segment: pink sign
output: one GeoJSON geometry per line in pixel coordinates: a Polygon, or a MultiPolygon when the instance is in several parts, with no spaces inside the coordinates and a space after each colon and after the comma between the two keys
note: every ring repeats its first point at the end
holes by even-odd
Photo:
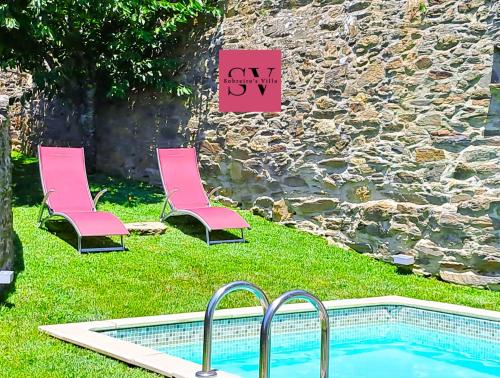
{"type": "Polygon", "coordinates": [[[277,50],[220,50],[219,55],[219,112],[281,112],[281,52],[277,50]]]}

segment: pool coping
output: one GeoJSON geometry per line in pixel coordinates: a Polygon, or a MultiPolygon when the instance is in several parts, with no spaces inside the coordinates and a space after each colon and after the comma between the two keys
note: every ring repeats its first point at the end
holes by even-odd
{"type": "MultiPolygon", "coordinates": [[[[144,369],[172,378],[194,378],[196,372],[201,370],[201,365],[129,342],[111,337],[98,332],[127,328],[204,321],[204,312],[187,313],[96,321],[39,326],[40,331],[58,339],[80,346],[144,369]]],[[[403,306],[487,320],[500,321],[500,312],[480,309],[459,305],[415,299],[397,296],[386,296],[382,297],[336,300],[323,302],[327,310],[372,306],[389,305],[403,306]]],[[[257,316],[262,316],[262,307],[245,307],[239,308],[216,310],[214,319],[226,319],[257,316]]],[[[314,307],[308,303],[286,304],[280,309],[279,314],[314,311],[314,307]]],[[[242,377],[222,371],[218,371],[217,378],[240,378],[242,377]]]]}

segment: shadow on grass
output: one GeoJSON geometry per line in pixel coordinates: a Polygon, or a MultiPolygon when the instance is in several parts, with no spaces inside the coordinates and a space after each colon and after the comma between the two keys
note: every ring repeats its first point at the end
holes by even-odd
{"type": "Polygon", "coordinates": [[[22,243],[16,232],[14,232],[13,240],[14,248],[13,269],[15,273],[13,282],[4,290],[0,290],[0,306],[10,308],[14,307],[14,305],[6,301],[10,295],[15,292],[16,285],[16,280],[19,273],[25,270],[24,262],[23,249],[22,243]]]}
{"type": "Polygon", "coordinates": [[[18,153],[12,153],[12,178],[13,200],[13,206],[33,206],[41,203],[43,197],[40,180],[39,182],[38,160],[35,158],[28,157],[18,153]]]}
{"type": "MultiPolygon", "coordinates": [[[[206,230],[203,224],[196,219],[190,216],[186,215],[177,216],[171,217],[166,220],[171,226],[179,230],[185,234],[189,236],[194,237],[206,242],[206,230]]],[[[240,239],[239,230],[237,234],[228,231],[222,230],[217,230],[210,232],[210,241],[221,240],[229,240],[240,239]]]]}
{"type": "MultiPolygon", "coordinates": [[[[45,221],[45,229],[68,244],[77,251],[78,249],[78,241],[77,234],[74,229],[68,221],[64,219],[57,219],[56,218],[45,221]]],[[[82,239],[82,248],[94,248],[115,247],[119,247],[122,245],[109,237],[86,237],[82,239]]],[[[115,252],[114,250],[109,252],[115,252]]]]}
{"type": "Polygon", "coordinates": [[[406,276],[407,275],[413,275],[413,272],[411,267],[399,266],[396,269],[396,273],[400,275],[406,276]]]}
{"type": "MultiPolygon", "coordinates": [[[[128,207],[134,207],[140,204],[145,204],[162,203],[164,196],[163,191],[156,187],[140,182],[113,177],[99,173],[89,176],[89,182],[94,195],[100,190],[105,188],[109,191],[102,197],[101,201],[112,203],[128,207]]],[[[28,157],[19,153],[15,152],[12,154],[13,174],[13,202],[14,206],[32,206],[39,205],[43,197],[39,175],[38,160],[32,157],[28,157]]]]}

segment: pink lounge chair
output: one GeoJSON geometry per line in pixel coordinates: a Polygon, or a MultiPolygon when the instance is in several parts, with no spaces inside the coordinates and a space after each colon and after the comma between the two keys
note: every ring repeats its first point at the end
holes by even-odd
{"type": "Polygon", "coordinates": [[[161,177],[166,196],[166,200],[161,213],[161,222],[171,216],[184,215],[190,215],[199,220],[206,227],[206,240],[208,245],[229,242],[245,242],[244,229],[250,228],[249,224],[237,213],[229,209],[220,207],[210,207],[209,198],[220,188],[216,188],[207,195],[203,187],[199,173],[197,163],[196,152],[194,148],[174,148],[172,149],[157,149],[157,153],[161,177]],[[241,229],[241,239],[217,240],[210,241],[210,231],[222,229],[241,229]],[[170,212],[166,213],[167,203],[170,207],[170,212]]]}
{"type": "Polygon", "coordinates": [[[60,216],[65,218],[76,230],[78,237],[78,249],[79,253],[90,252],[124,250],[124,243],[123,236],[128,235],[128,231],[120,220],[111,213],[97,211],[96,206],[99,198],[106,192],[106,188],[100,192],[92,199],[88,185],[83,148],[67,148],[38,146],[38,152],[40,173],[44,196],[40,209],[38,219],[38,226],[42,227],[46,219],[52,216],[60,216]],[[121,246],[117,247],[97,248],[82,248],[82,238],[119,235],[121,239],[121,246]],[[45,207],[48,207],[49,217],[43,218],[45,207]]]}

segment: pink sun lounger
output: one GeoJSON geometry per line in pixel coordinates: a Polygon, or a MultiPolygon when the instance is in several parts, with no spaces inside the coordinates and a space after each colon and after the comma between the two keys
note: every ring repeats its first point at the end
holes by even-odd
{"type": "Polygon", "coordinates": [[[166,196],[165,202],[161,215],[161,222],[172,216],[189,215],[199,220],[206,227],[206,240],[208,245],[228,242],[245,242],[244,229],[250,228],[249,224],[236,212],[226,208],[210,206],[209,199],[219,187],[214,189],[207,195],[203,187],[198,169],[196,153],[195,148],[174,148],[170,149],[157,149],[157,153],[161,177],[166,196]],[[241,239],[217,240],[210,241],[210,231],[222,229],[241,229],[241,239]],[[167,204],[170,208],[170,212],[166,213],[167,204]]]}
{"type": "Polygon", "coordinates": [[[38,219],[38,226],[42,227],[46,219],[52,216],[60,216],[65,218],[74,228],[78,236],[78,249],[79,253],[90,252],[124,250],[123,236],[128,235],[128,231],[120,220],[111,213],[97,211],[96,206],[99,198],[106,192],[106,188],[100,192],[92,199],[87,180],[84,153],[83,148],[39,147],[38,152],[40,173],[44,197],[40,209],[38,219]],[[119,235],[121,239],[121,246],[117,247],[97,248],[82,248],[82,237],[98,237],[119,235]],[[47,206],[49,215],[50,216],[43,218],[44,211],[47,206]]]}

